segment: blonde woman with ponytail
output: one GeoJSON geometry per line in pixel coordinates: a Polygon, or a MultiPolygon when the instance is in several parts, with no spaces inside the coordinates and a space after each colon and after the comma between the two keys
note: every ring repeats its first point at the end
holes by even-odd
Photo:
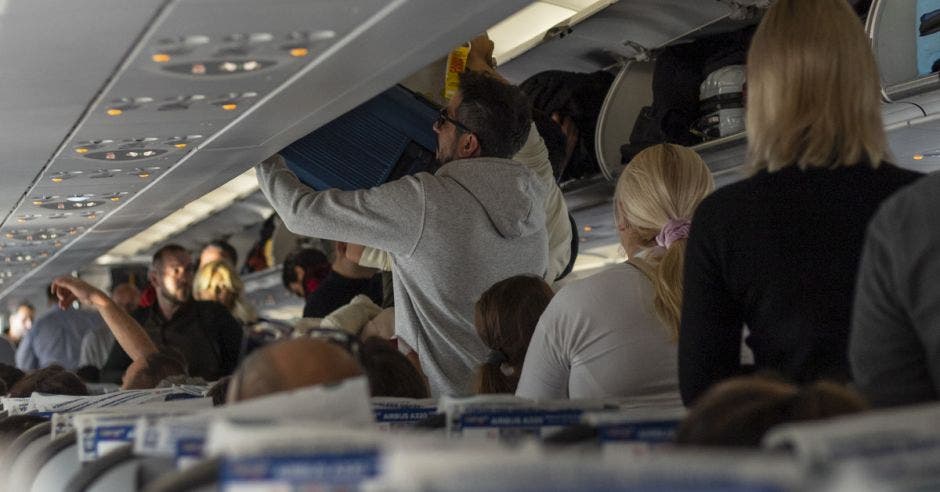
{"type": "Polygon", "coordinates": [[[539,399],[562,398],[625,398],[632,402],[667,408],[681,407],[678,384],[676,345],[682,300],[682,274],[686,240],[695,208],[714,188],[713,178],[701,158],[692,149],[670,144],[661,144],[649,148],[640,153],[628,164],[619,178],[614,198],[614,216],[620,242],[629,260],[610,267],[581,281],[567,285],[554,297],[540,319],[527,352],[516,394],[520,396],[539,399]]]}

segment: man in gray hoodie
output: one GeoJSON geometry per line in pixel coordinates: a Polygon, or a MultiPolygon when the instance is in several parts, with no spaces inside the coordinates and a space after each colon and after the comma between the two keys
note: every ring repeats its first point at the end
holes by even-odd
{"type": "Polygon", "coordinates": [[[519,89],[484,75],[468,72],[461,77],[460,91],[443,110],[434,128],[438,135],[437,158],[443,166],[434,174],[423,173],[406,177],[368,190],[348,191],[335,190],[316,191],[300,183],[277,154],[255,167],[261,188],[290,231],[304,235],[371,246],[391,253],[395,276],[394,280],[396,335],[416,351],[434,396],[470,394],[473,370],[487,359],[488,351],[476,334],[473,323],[475,302],[488,287],[500,280],[519,274],[547,275],[548,244],[543,203],[546,192],[534,172],[508,159],[521,148],[529,133],[532,118],[528,101],[519,89]]]}

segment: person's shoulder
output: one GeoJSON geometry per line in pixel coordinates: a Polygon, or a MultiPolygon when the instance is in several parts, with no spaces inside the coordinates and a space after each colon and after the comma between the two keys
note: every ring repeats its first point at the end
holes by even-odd
{"type": "Polygon", "coordinates": [[[900,228],[904,228],[907,221],[918,218],[929,219],[936,216],[935,210],[940,206],[940,172],[920,177],[907,186],[900,189],[885,200],[881,205],[878,212],[873,219],[871,228],[884,228],[893,225],[900,228]]]}
{"type": "Polygon", "coordinates": [[[192,300],[192,307],[201,313],[223,314],[230,315],[229,311],[226,307],[219,303],[214,301],[192,300]]]}
{"type": "Polygon", "coordinates": [[[891,180],[899,185],[906,185],[918,181],[926,175],[924,173],[900,167],[890,162],[882,162],[876,169],[877,173],[884,177],[883,179],[891,180]]]}
{"type": "Polygon", "coordinates": [[[599,271],[587,277],[573,281],[564,285],[555,296],[561,302],[565,302],[574,305],[587,305],[597,303],[603,304],[605,299],[609,296],[619,297],[628,296],[630,291],[627,287],[633,285],[642,288],[650,283],[647,277],[636,267],[625,262],[605,267],[599,271]]]}

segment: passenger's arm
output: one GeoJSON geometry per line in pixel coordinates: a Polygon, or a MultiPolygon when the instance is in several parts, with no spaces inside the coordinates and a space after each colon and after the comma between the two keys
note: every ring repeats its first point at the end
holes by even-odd
{"type": "Polygon", "coordinates": [[[940,258],[935,254],[936,246],[919,242],[910,231],[926,231],[936,227],[922,218],[931,211],[898,206],[899,200],[891,200],[875,217],[869,227],[858,275],[849,347],[849,356],[855,384],[874,406],[903,405],[937,399],[940,394],[940,334],[937,329],[940,324],[940,296],[936,292],[936,279],[940,278],[940,258]],[[902,222],[913,219],[913,223],[902,222]]]}
{"type": "Polygon", "coordinates": [[[565,350],[561,347],[563,338],[559,331],[565,328],[568,323],[563,319],[565,307],[571,307],[555,302],[560,298],[556,296],[542,315],[533,333],[526,355],[516,392],[516,396],[539,400],[554,399],[565,399],[569,397],[570,361],[566,359],[565,350]]]}
{"type": "Polygon", "coordinates": [[[741,338],[743,327],[743,310],[731,293],[725,282],[719,259],[719,240],[722,233],[718,226],[722,221],[719,210],[712,211],[707,199],[697,211],[693,220],[686,250],[683,304],[678,346],[680,391],[683,401],[688,407],[712,385],[722,380],[740,374],[741,338]]]}
{"type": "Polygon", "coordinates": [[[361,267],[374,268],[386,271],[392,271],[391,257],[387,252],[369,247],[364,247],[360,252],[357,259],[355,260],[361,267]]]}
{"type": "Polygon", "coordinates": [[[74,277],[64,276],[53,280],[52,291],[58,298],[60,307],[66,309],[76,300],[85,305],[93,307],[98,310],[108,327],[114,335],[117,342],[125,351],[131,359],[135,361],[157,352],[157,347],[140,325],[108,296],[100,290],[74,277]]]}
{"type": "Polygon", "coordinates": [[[367,190],[343,191],[335,189],[317,191],[301,183],[295,175],[287,168],[282,157],[275,155],[255,167],[260,187],[288,229],[293,233],[325,239],[348,242],[375,247],[395,254],[410,255],[417,246],[424,221],[425,202],[423,186],[419,180],[409,176],[367,190]]]}

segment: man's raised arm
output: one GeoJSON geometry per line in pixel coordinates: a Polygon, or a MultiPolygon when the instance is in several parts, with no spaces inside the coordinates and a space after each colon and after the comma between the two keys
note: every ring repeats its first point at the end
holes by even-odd
{"type": "Polygon", "coordinates": [[[77,278],[69,276],[62,276],[54,280],[52,284],[52,291],[58,299],[59,306],[63,309],[67,309],[75,299],[82,304],[93,307],[99,312],[120,346],[132,360],[136,361],[158,351],[156,346],[141,326],[106,294],[100,290],[77,278]]]}

